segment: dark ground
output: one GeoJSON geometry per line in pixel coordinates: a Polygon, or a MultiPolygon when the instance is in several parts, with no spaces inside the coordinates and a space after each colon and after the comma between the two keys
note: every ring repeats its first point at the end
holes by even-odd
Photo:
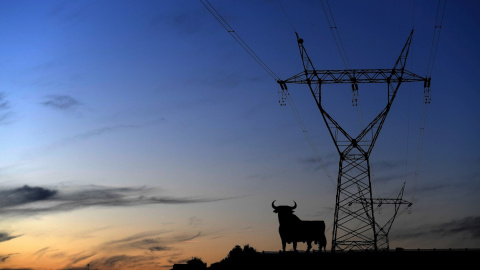
{"type": "Polygon", "coordinates": [[[372,269],[419,269],[420,267],[424,269],[479,269],[478,262],[480,259],[480,249],[470,250],[466,249],[462,250],[410,250],[383,252],[355,252],[333,253],[322,253],[316,252],[312,253],[276,252],[258,252],[234,258],[226,258],[220,262],[212,264],[208,269],[214,270],[227,269],[253,269],[327,269],[372,269]]]}

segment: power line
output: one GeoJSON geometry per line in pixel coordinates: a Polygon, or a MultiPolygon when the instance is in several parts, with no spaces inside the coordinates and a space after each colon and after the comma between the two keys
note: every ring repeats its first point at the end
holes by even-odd
{"type": "Polygon", "coordinates": [[[435,25],[429,57],[427,68],[427,76],[425,77],[429,78],[431,75],[435,61],[436,56],[439,42],[441,29],[442,27],[446,4],[446,0],[439,0],[438,3],[435,25]],[[439,17],[440,9],[441,11],[441,17],[439,17]]]}
{"type": "MultiPolygon", "coordinates": [[[[314,154],[316,159],[319,163],[322,168],[329,179],[333,186],[336,186],[335,182],[332,177],[328,169],[320,155],[312,139],[309,134],[307,129],[296,107],[292,97],[289,93],[287,87],[281,90],[284,92],[283,96],[288,100],[293,113],[299,125],[301,130],[305,137],[314,154]]],[[[277,0],[281,8],[291,27],[295,34],[297,33],[295,28],[290,18],[282,5],[280,0],[277,0]]]]}
{"type": "Polygon", "coordinates": [[[263,69],[276,81],[280,79],[260,58],[246,43],[228,23],[213,6],[208,0],[199,0],[205,7],[220,24],[234,39],[257,63],[263,69]]]}
{"type": "MultiPolygon", "coordinates": [[[[281,80],[259,57],[245,42],[212,5],[208,0],[199,0],[205,7],[220,24],[234,39],[268,74],[276,81],[281,80]]],[[[287,89],[284,89],[286,98],[289,100],[289,103],[293,113],[303,133],[306,138],[309,145],[312,149],[317,160],[320,164],[322,168],[331,182],[335,186],[333,179],[318,152],[300,116],[293,100],[290,96],[287,89]]],[[[295,31],[293,24],[279,1],[279,3],[292,28],[295,31]]]]}
{"type": "MultiPolygon", "coordinates": [[[[426,122],[427,114],[427,106],[430,102],[430,84],[428,80],[428,84],[425,85],[425,100],[422,106],[421,118],[420,119],[419,139],[414,175],[414,182],[412,194],[412,202],[414,202],[416,193],[416,186],[418,181],[419,171],[422,153],[426,122]]],[[[441,28],[442,28],[445,11],[446,4],[446,0],[439,0],[438,3],[435,22],[434,30],[427,68],[427,73],[426,78],[430,79],[432,74],[439,43],[441,28]]]]}
{"type": "MultiPolygon", "coordinates": [[[[322,0],[320,2],[326,18],[333,37],[339,53],[346,70],[353,70],[351,66],[350,61],[348,57],[337,26],[335,20],[332,10],[329,4],[328,0],[322,0]]],[[[358,120],[360,129],[361,131],[363,128],[363,124],[364,120],[361,106],[358,100],[359,99],[358,90],[358,85],[354,83],[352,86],[352,105],[356,107],[358,120]]]]}
{"type": "Polygon", "coordinates": [[[333,36],[336,45],[341,57],[342,61],[344,64],[345,68],[350,70],[352,69],[342,41],[334,18],[333,13],[330,6],[328,2],[328,0],[325,0],[327,8],[325,6],[323,2],[324,1],[320,1],[329,26],[333,36]]]}
{"type": "Polygon", "coordinates": [[[297,32],[291,20],[287,14],[280,0],[278,0],[278,2],[283,12],[292,28],[295,33],[297,32]]]}
{"type": "Polygon", "coordinates": [[[325,173],[334,187],[336,185],[327,167],[324,163],[316,147],[305,126],[303,122],[292,98],[287,92],[287,98],[289,101],[290,106],[295,116],[306,139],[309,144],[309,145],[314,153],[315,157],[320,164],[325,173]]]}

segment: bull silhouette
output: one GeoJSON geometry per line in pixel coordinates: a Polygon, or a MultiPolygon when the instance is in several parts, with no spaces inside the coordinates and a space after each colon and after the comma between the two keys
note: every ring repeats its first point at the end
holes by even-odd
{"type": "Polygon", "coordinates": [[[278,214],[279,224],[279,232],[282,242],[282,248],[285,253],[286,244],[293,243],[293,250],[296,251],[297,246],[297,242],[307,243],[307,252],[309,252],[312,247],[311,242],[319,245],[319,250],[322,251],[322,247],[326,251],[325,223],[324,221],[302,221],[295,215],[293,213],[297,206],[296,201],[294,206],[275,206],[275,200],[272,203],[273,212],[278,214]]]}

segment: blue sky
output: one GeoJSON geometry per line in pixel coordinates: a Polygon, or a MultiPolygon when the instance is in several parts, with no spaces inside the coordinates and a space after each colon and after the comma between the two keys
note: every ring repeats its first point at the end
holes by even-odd
{"type": "MultiPolygon", "coordinates": [[[[279,204],[298,203],[297,214],[301,219],[324,219],[327,225],[327,239],[330,247],[335,199],[335,188],[313,154],[288,104],[279,107],[276,82],[247,54],[217,22],[199,1],[0,1],[0,142],[0,263],[0,267],[44,269],[51,267],[77,267],[90,263],[107,268],[133,264],[162,269],[197,255],[210,264],[223,258],[233,246],[248,244],[260,250],[278,250],[282,246],[277,232],[278,222],[269,204],[274,200],[279,204]]],[[[397,218],[390,235],[391,247],[420,248],[455,248],[480,247],[479,149],[480,117],[476,77],[479,71],[479,4],[474,1],[449,1],[447,5],[432,77],[432,100],[428,110],[418,181],[414,181],[423,93],[423,83],[402,84],[371,157],[375,178],[375,194],[394,197],[406,178],[405,200],[416,196],[410,215],[406,211],[397,218]]],[[[346,0],[329,2],[352,68],[392,68],[413,26],[415,30],[407,68],[425,77],[438,1],[374,1],[367,3],[346,0]]],[[[212,1],[214,6],[249,46],[280,78],[285,79],[303,70],[293,30],[277,1],[212,1]]],[[[301,37],[317,69],[344,69],[319,1],[281,1],[289,18],[301,37]]],[[[334,180],[337,174],[338,155],[307,87],[291,85],[289,91],[315,145],[334,180]]],[[[358,132],[357,108],[352,106],[350,85],[325,87],[332,99],[324,104],[352,133],[358,132]]],[[[376,114],[384,101],[384,88],[360,85],[359,98],[365,122],[376,114]]]]}

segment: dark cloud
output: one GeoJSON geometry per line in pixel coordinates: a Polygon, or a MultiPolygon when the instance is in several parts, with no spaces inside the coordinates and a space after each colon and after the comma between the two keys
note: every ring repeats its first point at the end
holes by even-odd
{"type": "Polygon", "coordinates": [[[152,204],[187,204],[211,202],[220,201],[233,198],[181,198],[166,196],[161,196],[149,195],[154,190],[143,187],[139,188],[117,188],[97,186],[82,186],[69,189],[59,190],[36,187],[24,186],[20,188],[3,189],[0,194],[0,215],[29,215],[43,213],[68,211],[81,208],[97,206],[112,207],[119,207],[134,206],[152,204]]]}
{"type": "Polygon", "coordinates": [[[40,104],[42,104],[48,107],[61,110],[67,110],[72,109],[80,105],[81,103],[75,99],[69,96],[65,95],[50,95],[45,97],[45,101],[40,104]]]}
{"type": "Polygon", "coordinates": [[[23,236],[21,235],[12,235],[6,232],[0,232],[0,242],[3,242],[11,240],[18,237],[23,236]]]}
{"type": "Polygon", "coordinates": [[[40,201],[49,199],[57,193],[57,191],[43,188],[39,187],[31,187],[26,185],[20,188],[1,190],[0,193],[0,209],[13,206],[31,203],[32,202],[40,201]]]}
{"type": "Polygon", "coordinates": [[[422,238],[440,239],[446,237],[454,237],[460,239],[464,238],[480,240],[480,215],[475,217],[467,217],[460,219],[454,220],[446,223],[436,224],[427,224],[417,228],[410,230],[407,232],[401,232],[395,235],[398,239],[413,239],[421,237],[422,238]]]}

